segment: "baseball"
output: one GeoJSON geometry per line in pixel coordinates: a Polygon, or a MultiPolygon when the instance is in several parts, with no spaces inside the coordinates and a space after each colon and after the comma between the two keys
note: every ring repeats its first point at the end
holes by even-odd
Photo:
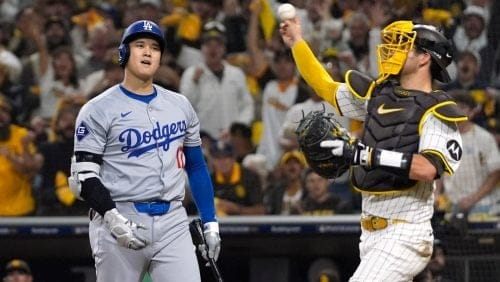
{"type": "Polygon", "coordinates": [[[291,4],[287,3],[284,3],[279,6],[277,10],[277,14],[280,20],[283,21],[287,20],[292,19],[296,16],[296,11],[295,7],[291,4]]]}

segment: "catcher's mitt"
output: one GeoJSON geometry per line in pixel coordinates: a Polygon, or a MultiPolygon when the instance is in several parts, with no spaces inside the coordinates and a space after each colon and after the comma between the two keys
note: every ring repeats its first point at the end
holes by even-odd
{"type": "Polygon", "coordinates": [[[320,143],[325,140],[330,140],[341,139],[348,142],[351,138],[347,130],[342,127],[339,122],[334,119],[331,114],[328,114],[324,111],[311,111],[300,121],[295,133],[296,133],[299,145],[301,150],[304,154],[308,164],[316,173],[326,178],[335,178],[341,175],[349,169],[349,161],[342,157],[334,156],[329,148],[324,148],[320,147],[320,143]]]}

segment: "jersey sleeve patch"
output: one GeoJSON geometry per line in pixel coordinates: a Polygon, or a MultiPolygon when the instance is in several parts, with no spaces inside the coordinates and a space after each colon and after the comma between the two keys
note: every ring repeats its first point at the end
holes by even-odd
{"type": "Polygon", "coordinates": [[[77,128],[75,132],[76,137],[78,141],[80,141],[89,134],[89,131],[86,124],[82,121],[78,127],[77,128]]]}
{"type": "Polygon", "coordinates": [[[453,140],[448,141],[446,145],[447,150],[450,156],[453,160],[458,161],[461,159],[463,150],[462,149],[459,142],[458,141],[453,139],[453,140]]]}

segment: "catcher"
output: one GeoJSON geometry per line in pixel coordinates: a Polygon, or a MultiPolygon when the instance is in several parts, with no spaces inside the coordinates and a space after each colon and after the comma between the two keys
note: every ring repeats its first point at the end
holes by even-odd
{"type": "Polygon", "coordinates": [[[319,113],[313,113],[305,117],[298,131],[300,144],[312,168],[329,177],[336,177],[346,161],[351,169],[351,183],[356,190],[362,193],[360,263],[349,281],[410,281],[425,267],[431,256],[433,244],[433,233],[430,220],[433,214],[433,198],[434,180],[444,173],[452,174],[459,167],[462,151],[462,141],[455,122],[467,120],[456,105],[446,93],[433,90],[433,79],[443,82],[450,80],[446,70],[452,59],[450,42],[432,26],[414,24],[410,21],[395,21],[381,30],[382,42],[377,48],[380,76],[375,79],[354,70],[346,72],[345,83],[334,82],[315,57],[302,37],[299,18],[284,20],[280,25],[280,32],[284,41],[291,49],[299,71],[309,85],[324,99],[333,105],[341,115],[364,121],[363,136],[358,140],[347,137],[343,130],[319,113]],[[328,159],[324,158],[326,151],[334,157],[328,159]],[[325,169],[329,166],[334,167],[330,173],[325,169]]]}

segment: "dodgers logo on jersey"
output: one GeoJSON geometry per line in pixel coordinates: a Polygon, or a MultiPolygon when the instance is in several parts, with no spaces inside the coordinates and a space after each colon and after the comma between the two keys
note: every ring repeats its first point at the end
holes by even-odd
{"type": "Polygon", "coordinates": [[[457,161],[461,159],[462,153],[462,149],[458,142],[455,140],[452,140],[448,141],[446,146],[447,148],[447,150],[453,160],[457,161]]]}
{"type": "Polygon", "coordinates": [[[187,128],[186,122],[184,120],[161,125],[157,121],[152,131],[147,131],[142,132],[134,128],[129,128],[121,132],[119,136],[119,141],[125,144],[120,150],[125,153],[129,152],[127,158],[137,157],[149,151],[158,147],[163,147],[163,151],[168,151],[172,142],[185,136],[187,128]]]}
{"type": "Polygon", "coordinates": [[[89,131],[86,124],[82,121],[78,127],[77,128],[75,132],[76,137],[78,141],[80,141],[86,136],[89,134],[89,131]]]}

